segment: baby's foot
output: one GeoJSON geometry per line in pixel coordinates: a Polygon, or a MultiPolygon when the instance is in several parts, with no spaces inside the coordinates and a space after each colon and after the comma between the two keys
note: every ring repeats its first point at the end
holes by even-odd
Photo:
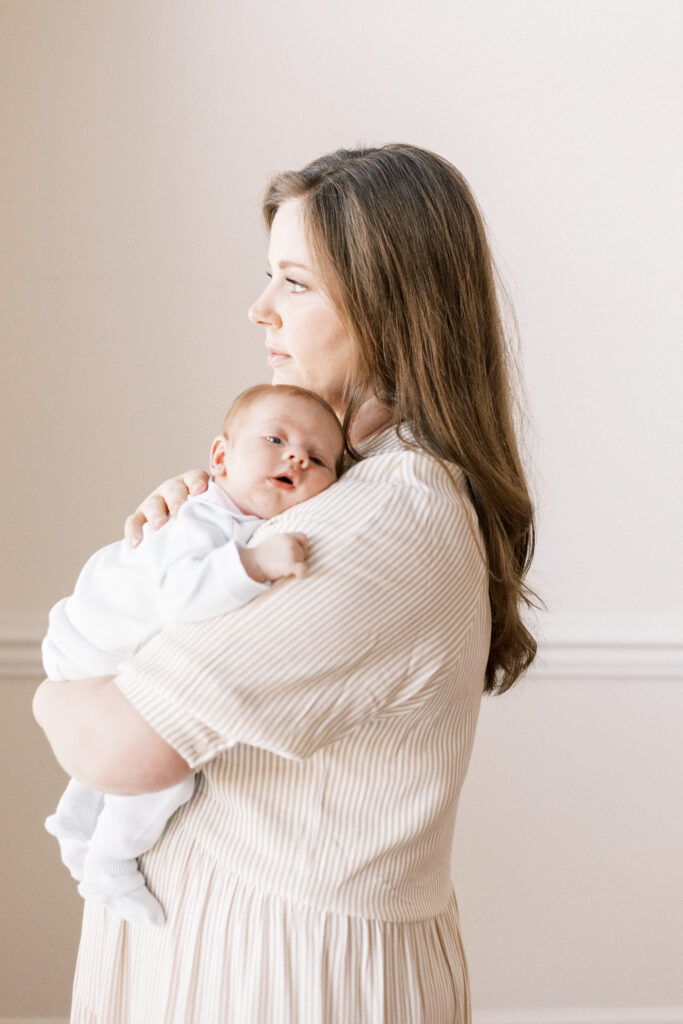
{"type": "Polygon", "coordinates": [[[143,875],[136,869],[132,874],[121,877],[101,879],[84,879],[78,886],[79,893],[85,899],[103,904],[123,919],[136,924],[161,925],[165,924],[165,915],[162,907],[146,886],[143,875]]]}
{"type": "Polygon", "coordinates": [[[45,827],[48,832],[57,838],[59,844],[62,861],[68,869],[75,880],[80,882],[83,877],[84,867],[90,836],[83,832],[65,827],[56,813],[45,819],[45,827]]]}

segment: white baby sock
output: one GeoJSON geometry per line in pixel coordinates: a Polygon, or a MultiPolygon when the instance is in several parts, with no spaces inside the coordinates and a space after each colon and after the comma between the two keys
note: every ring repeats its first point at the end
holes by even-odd
{"type": "Polygon", "coordinates": [[[127,921],[138,924],[162,925],[166,922],[162,906],[147,888],[144,877],[137,867],[136,859],[124,860],[105,857],[91,850],[85,860],[83,879],[78,887],[79,894],[85,899],[101,903],[127,921]]]}
{"type": "Polygon", "coordinates": [[[104,800],[103,795],[72,779],[61,797],[55,813],[46,819],[45,826],[47,831],[58,839],[62,861],[67,867],[74,878],[79,882],[83,877],[83,867],[88,848],[88,843],[95,829],[104,800]]]}

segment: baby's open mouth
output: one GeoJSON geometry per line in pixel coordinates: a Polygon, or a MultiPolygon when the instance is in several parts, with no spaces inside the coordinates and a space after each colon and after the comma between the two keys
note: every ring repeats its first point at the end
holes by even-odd
{"type": "Polygon", "coordinates": [[[292,478],[285,474],[283,474],[272,478],[275,484],[285,487],[294,487],[294,482],[292,478]]]}

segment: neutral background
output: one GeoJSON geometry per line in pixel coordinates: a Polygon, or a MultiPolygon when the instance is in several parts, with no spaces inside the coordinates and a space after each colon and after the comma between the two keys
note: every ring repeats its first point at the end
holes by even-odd
{"type": "Polygon", "coordinates": [[[674,117],[681,88],[682,2],[662,0],[459,0],[236,3],[231,0],[5,0],[0,5],[2,136],[2,436],[0,646],[3,811],[0,1018],[62,1018],[67,1014],[81,903],[42,825],[65,781],[30,717],[30,698],[40,674],[37,645],[51,604],[71,589],[79,567],[94,549],[119,536],[124,516],[163,477],[205,462],[209,443],[232,397],[247,384],[267,379],[262,335],[244,316],[264,280],[265,238],[259,220],[259,196],[269,175],[342,145],[408,141],[442,152],[467,175],[482,206],[520,320],[521,358],[532,425],[528,443],[539,507],[539,542],[534,581],[547,601],[540,668],[506,697],[485,701],[471,771],[462,798],[452,865],[471,970],[475,1019],[483,1024],[679,1024],[683,1023],[682,782],[683,642],[681,487],[680,155],[674,117]]]}

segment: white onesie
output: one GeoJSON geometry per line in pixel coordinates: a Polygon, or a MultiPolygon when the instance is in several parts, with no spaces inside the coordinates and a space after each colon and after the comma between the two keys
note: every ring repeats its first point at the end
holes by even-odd
{"type": "MultiPolygon", "coordinates": [[[[172,521],[158,532],[145,525],[143,542],[135,549],[124,540],[105,547],[91,556],[79,575],[73,594],[57,603],[50,612],[48,631],[41,648],[46,675],[54,681],[116,674],[121,662],[134,654],[149,639],[167,624],[213,618],[241,605],[262,593],[270,584],[252,581],[243,566],[238,552],[263,520],[243,514],[220,487],[212,482],[205,493],[189,498],[172,521]]],[[[194,776],[177,785],[157,793],[123,797],[98,794],[72,779],[53,814],[46,821],[47,830],[58,837],[63,860],[78,881],[81,896],[103,902],[131,922],[161,924],[164,920],[163,909],[147,889],[135,859],[159,839],[171,814],[193,795],[194,776]]]]}

